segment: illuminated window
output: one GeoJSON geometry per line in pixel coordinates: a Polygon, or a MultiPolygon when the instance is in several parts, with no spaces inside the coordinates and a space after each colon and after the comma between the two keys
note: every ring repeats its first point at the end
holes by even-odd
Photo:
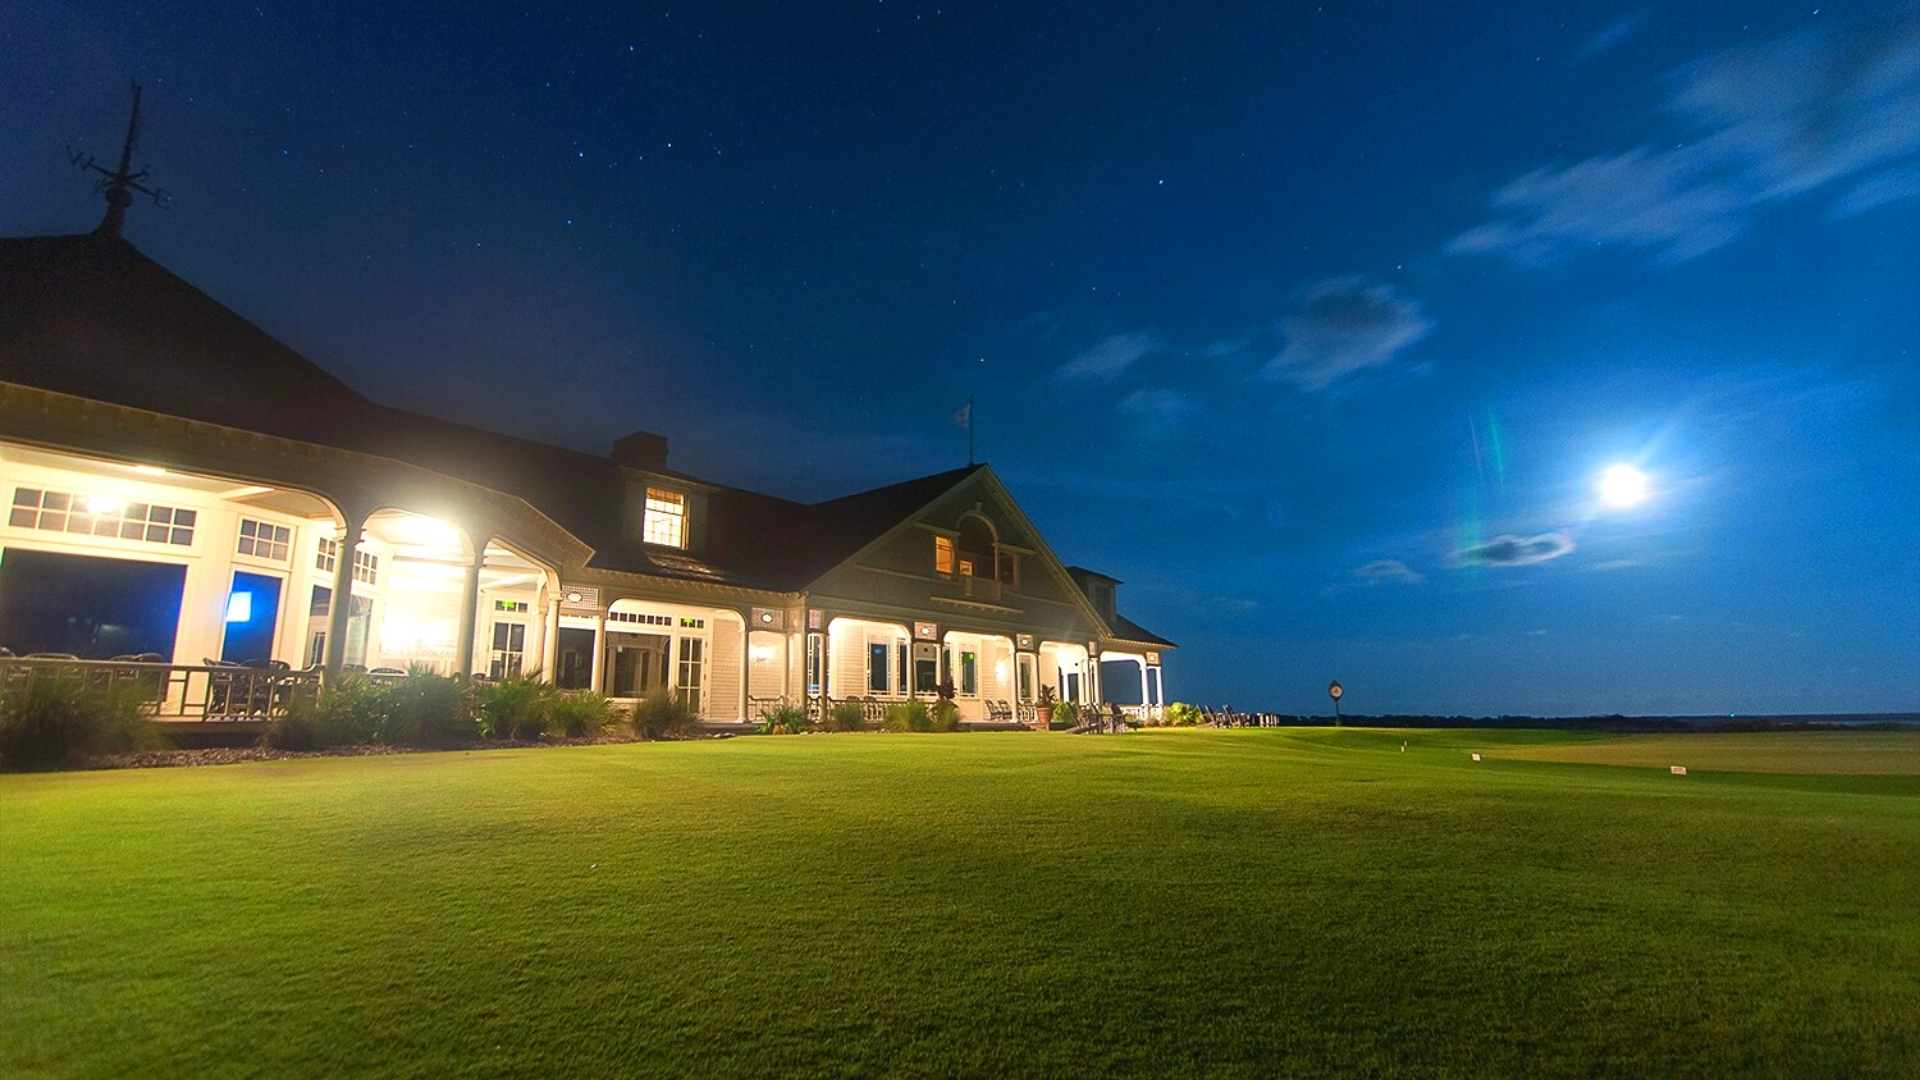
{"type": "Polygon", "coordinates": [[[277,562],[284,562],[287,558],[291,537],[291,530],[287,527],[243,518],[240,523],[237,553],[243,555],[248,555],[277,562]]]}
{"type": "Polygon", "coordinates": [[[943,576],[952,576],[955,570],[956,559],[954,541],[947,537],[935,537],[935,565],[936,573],[943,576]]]}
{"type": "Polygon", "coordinates": [[[197,519],[197,511],[142,503],[127,503],[115,498],[100,496],[79,496],[69,493],[17,487],[8,524],[17,527],[190,547],[197,519]]]}
{"type": "Polygon", "coordinates": [[[526,625],[518,623],[497,622],[493,624],[489,676],[494,679],[507,679],[519,677],[523,672],[526,637],[526,625]]]}
{"type": "Polygon", "coordinates": [[[330,573],[336,570],[339,547],[339,541],[331,538],[319,538],[315,564],[317,569],[330,573]]]}
{"type": "Polygon", "coordinates": [[[356,550],[353,556],[353,565],[352,576],[354,581],[369,585],[377,585],[378,567],[378,556],[366,551],[356,550]]]}
{"type": "Polygon", "coordinates": [[[649,487],[646,492],[643,532],[643,538],[646,543],[679,548],[685,546],[685,530],[686,516],[685,499],[682,494],[649,487]]]}

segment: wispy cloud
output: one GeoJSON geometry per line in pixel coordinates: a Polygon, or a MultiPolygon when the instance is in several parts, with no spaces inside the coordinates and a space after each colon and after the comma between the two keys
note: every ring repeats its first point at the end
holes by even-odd
{"type": "Polygon", "coordinates": [[[1293,311],[1282,318],[1278,328],[1285,345],[1262,369],[1268,377],[1292,383],[1306,390],[1320,390],[1353,373],[1390,362],[1399,352],[1423,338],[1433,328],[1418,302],[1399,295],[1391,286],[1363,276],[1348,276],[1325,280],[1308,287],[1300,295],[1293,311]]]}
{"type": "Polygon", "coordinates": [[[1576,49],[1569,62],[1573,64],[1582,63],[1610,50],[1634,34],[1645,21],[1646,13],[1640,12],[1618,20],[1596,33],[1576,49]]]}
{"type": "Polygon", "coordinates": [[[1108,336],[1079,354],[1055,371],[1055,377],[1061,381],[1078,382],[1112,382],[1143,357],[1164,347],[1163,343],[1154,335],[1136,332],[1108,336]]]}
{"type": "Polygon", "coordinates": [[[1383,559],[1370,562],[1351,570],[1352,577],[1370,586],[1393,582],[1418,583],[1424,581],[1423,577],[1399,560],[1383,559]]]}
{"type": "Polygon", "coordinates": [[[1176,434],[1184,424],[1199,412],[1198,404],[1184,394],[1174,390],[1143,388],[1131,392],[1116,405],[1117,412],[1140,420],[1143,434],[1153,438],[1165,438],[1176,434]]]}
{"type": "Polygon", "coordinates": [[[1559,558],[1572,552],[1576,548],[1571,536],[1564,532],[1552,532],[1524,538],[1516,535],[1501,535],[1488,542],[1463,548],[1453,554],[1451,561],[1456,567],[1487,566],[1523,566],[1539,564],[1559,558]]]}
{"type": "Polygon", "coordinates": [[[1664,111],[1678,125],[1678,137],[1572,163],[1536,168],[1499,189],[1492,197],[1493,219],[1459,234],[1446,248],[1452,254],[1496,253],[1523,264],[1543,263],[1596,244],[1651,250],[1666,262],[1681,262],[1720,247],[1746,230],[1754,210],[1769,202],[1792,199],[1851,181],[1832,206],[1837,214],[1855,213],[1920,192],[1911,171],[1920,146],[1920,8],[1831,29],[1821,27],[1710,55],[1677,71],[1664,111]]]}

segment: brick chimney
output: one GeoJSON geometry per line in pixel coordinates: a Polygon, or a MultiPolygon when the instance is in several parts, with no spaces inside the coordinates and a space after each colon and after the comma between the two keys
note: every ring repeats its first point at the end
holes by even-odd
{"type": "Polygon", "coordinates": [[[645,431],[636,431],[615,441],[612,446],[611,459],[618,464],[635,469],[649,471],[661,471],[665,469],[668,455],[668,441],[665,436],[645,431]]]}

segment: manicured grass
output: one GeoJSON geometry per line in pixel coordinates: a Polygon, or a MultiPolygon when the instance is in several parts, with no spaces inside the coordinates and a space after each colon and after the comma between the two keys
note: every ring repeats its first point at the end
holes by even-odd
{"type": "Polygon", "coordinates": [[[1500,748],[1498,758],[1652,767],[1664,770],[1682,764],[1692,773],[1706,771],[1830,774],[1920,775],[1920,732],[1770,732],[1766,733],[1716,733],[1589,737],[1585,740],[1500,748]]]}
{"type": "Polygon", "coordinates": [[[1666,775],[1664,771],[1514,760],[1513,750],[1587,743],[1545,732],[1398,732],[1320,729],[1152,732],[1112,739],[1029,734],[857,735],[296,761],[215,768],[0,777],[0,1076],[1269,1075],[1909,1077],[1920,1074],[1920,779],[1909,776],[1666,775]]]}

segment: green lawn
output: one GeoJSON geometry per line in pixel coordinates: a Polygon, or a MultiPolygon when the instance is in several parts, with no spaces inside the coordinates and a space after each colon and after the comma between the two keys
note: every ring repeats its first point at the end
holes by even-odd
{"type": "Polygon", "coordinates": [[[0,1076],[1216,1075],[1913,1077],[1920,1074],[1920,776],[1701,773],[1680,779],[1660,769],[1515,760],[1517,753],[1596,742],[1551,732],[1163,731],[1109,739],[1030,734],[854,735],[307,760],[205,768],[0,777],[0,1076]]]}
{"type": "Polygon", "coordinates": [[[1920,775],[1920,732],[1846,732],[1649,734],[1625,737],[1602,736],[1522,746],[1504,746],[1486,757],[1651,767],[1665,770],[1676,764],[1688,768],[1689,774],[1705,771],[1840,774],[1920,775]]]}

